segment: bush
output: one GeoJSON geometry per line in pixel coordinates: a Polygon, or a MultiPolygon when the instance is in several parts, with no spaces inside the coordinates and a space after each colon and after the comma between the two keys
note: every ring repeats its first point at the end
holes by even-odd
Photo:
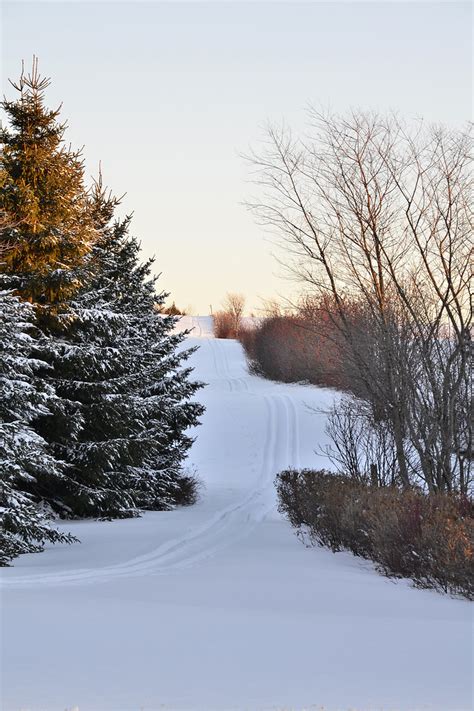
{"type": "Polygon", "coordinates": [[[259,369],[255,365],[255,360],[253,355],[255,348],[255,343],[260,324],[254,320],[251,325],[245,324],[241,324],[238,335],[238,339],[243,347],[247,360],[250,372],[259,373],[259,369]]]}
{"type": "Polygon", "coordinates": [[[340,350],[333,339],[313,322],[299,316],[280,315],[267,318],[252,329],[241,329],[238,336],[245,350],[251,369],[255,372],[273,380],[284,382],[308,382],[312,384],[346,389],[350,388],[351,381],[344,371],[340,350]]]}
{"type": "Polygon", "coordinates": [[[213,333],[216,338],[229,339],[233,339],[237,338],[237,333],[235,329],[234,320],[232,314],[224,311],[219,311],[214,314],[213,319],[213,333]]]}
{"type": "Polygon", "coordinates": [[[193,472],[185,472],[180,478],[177,483],[178,485],[178,490],[176,497],[178,505],[185,506],[194,505],[199,500],[202,483],[193,472]]]}
{"type": "Polygon", "coordinates": [[[373,561],[381,572],[389,576],[411,578],[418,587],[432,588],[474,599],[474,505],[472,499],[462,496],[443,494],[426,494],[417,490],[402,490],[391,487],[375,487],[348,477],[324,471],[286,470],[277,475],[276,483],[279,500],[279,510],[286,515],[292,525],[301,531],[304,526],[312,543],[325,546],[334,551],[348,550],[356,555],[373,561]]]}
{"type": "Polygon", "coordinates": [[[213,330],[216,338],[234,339],[238,338],[245,305],[245,298],[242,294],[228,293],[223,303],[224,308],[215,314],[213,320],[213,330]]]}

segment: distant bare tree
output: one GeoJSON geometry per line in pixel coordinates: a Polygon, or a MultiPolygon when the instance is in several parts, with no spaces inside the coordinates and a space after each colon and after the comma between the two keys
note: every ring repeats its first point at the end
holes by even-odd
{"type": "Polygon", "coordinates": [[[263,299],[261,308],[259,309],[262,313],[265,318],[272,318],[279,317],[285,314],[287,310],[283,304],[273,297],[269,299],[263,299]]]}
{"type": "Polygon", "coordinates": [[[231,316],[233,331],[237,334],[239,330],[244,311],[245,303],[245,298],[242,294],[236,293],[227,293],[227,294],[223,303],[224,311],[231,316]]]}

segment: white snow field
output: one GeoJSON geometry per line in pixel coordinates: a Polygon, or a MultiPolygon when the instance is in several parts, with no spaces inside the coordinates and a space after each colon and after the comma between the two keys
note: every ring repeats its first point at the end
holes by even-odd
{"type": "Polygon", "coordinates": [[[322,548],[305,548],[275,509],[274,475],[286,465],[328,466],[313,450],[325,443],[324,414],[311,411],[311,407],[326,408],[334,396],[332,391],[305,386],[280,385],[249,375],[239,343],[212,339],[209,319],[187,317],[180,326],[196,326],[189,342],[201,345],[193,359],[197,377],[210,384],[199,395],[208,407],[188,461],[204,482],[201,500],[195,506],[170,512],[147,513],[141,519],[107,522],[80,522],[60,524],[80,537],[82,544],[49,547],[43,554],[21,556],[12,568],[2,569],[1,694],[3,711],[61,711],[218,710],[296,709],[412,711],[426,709],[457,711],[472,709],[472,620],[470,603],[414,588],[406,581],[393,582],[375,573],[371,565],[345,553],[334,554],[322,548]]]}

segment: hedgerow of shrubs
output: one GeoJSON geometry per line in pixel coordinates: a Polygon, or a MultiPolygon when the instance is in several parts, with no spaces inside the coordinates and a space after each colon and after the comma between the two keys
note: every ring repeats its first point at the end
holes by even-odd
{"type": "Polygon", "coordinates": [[[277,315],[265,319],[250,328],[241,328],[237,336],[242,344],[252,371],[269,379],[282,382],[306,382],[317,385],[347,390],[354,390],[353,378],[341,351],[334,328],[328,323],[316,323],[299,315],[277,315]]]}
{"type": "Polygon", "coordinates": [[[296,529],[305,531],[309,536],[311,543],[323,545],[334,551],[348,550],[356,555],[374,562],[379,570],[387,576],[411,578],[417,587],[430,588],[474,599],[474,502],[469,497],[441,494],[427,494],[415,489],[403,490],[392,487],[376,487],[343,475],[320,470],[286,470],[277,475],[276,484],[279,500],[279,509],[296,529]]]}

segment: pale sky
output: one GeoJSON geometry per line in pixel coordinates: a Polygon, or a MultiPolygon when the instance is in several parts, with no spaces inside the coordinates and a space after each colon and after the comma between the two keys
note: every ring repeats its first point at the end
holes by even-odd
{"type": "Polygon", "coordinates": [[[205,2],[27,2],[2,0],[2,92],[14,96],[6,78],[18,78],[22,61],[39,55],[41,73],[53,78],[46,100],[51,107],[63,102],[62,116],[70,124],[67,136],[75,148],[83,145],[88,176],[95,173],[100,160],[105,181],[117,195],[126,192],[122,213],[134,211],[133,233],[141,239],[144,255],[156,254],[160,284],[182,308],[191,305],[196,313],[208,313],[211,303],[215,311],[228,290],[245,293],[249,311],[261,305],[260,299],[293,293],[296,287],[282,279],[267,236],[240,203],[253,194],[248,168],[239,155],[258,142],[264,122],[286,122],[298,129],[305,128],[304,108],[310,103],[342,111],[352,108],[395,110],[405,117],[459,125],[472,118],[472,4],[447,2],[205,2]]]}

